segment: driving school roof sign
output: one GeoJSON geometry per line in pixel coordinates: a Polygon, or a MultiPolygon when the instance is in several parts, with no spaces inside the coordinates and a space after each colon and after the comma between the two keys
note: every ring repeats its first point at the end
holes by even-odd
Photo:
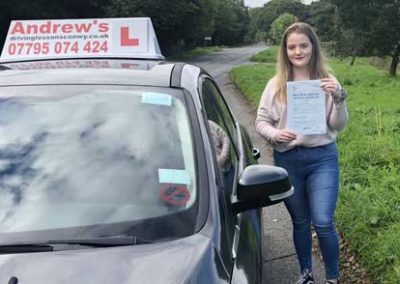
{"type": "Polygon", "coordinates": [[[112,18],[110,19],[81,19],[59,20],[46,20],[12,21],[8,33],[1,55],[0,61],[5,62],[44,59],[79,58],[130,58],[163,59],[154,30],[150,18],[112,18]]]}

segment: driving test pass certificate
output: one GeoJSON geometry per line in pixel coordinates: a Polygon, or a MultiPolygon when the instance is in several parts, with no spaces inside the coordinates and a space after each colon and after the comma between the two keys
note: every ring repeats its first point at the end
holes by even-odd
{"type": "Polygon", "coordinates": [[[326,105],[325,107],[326,96],[324,91],[320,86],[320,80],[308,80],[306,81],[293,81],[287,82],[287,116],[288,128],[298,134],[307,135],[326,134],[326,105]]]}

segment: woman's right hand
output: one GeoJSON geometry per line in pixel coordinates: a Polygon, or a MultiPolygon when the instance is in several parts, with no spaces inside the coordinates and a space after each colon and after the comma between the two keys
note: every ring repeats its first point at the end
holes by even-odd
{"type": "Polygon", "coordinates": [[[276,142],[281,143],[288,143],[296,139],[297,137],[297,135],[293,132],[288,129],[279,129],[275,137],[276,142]]]}

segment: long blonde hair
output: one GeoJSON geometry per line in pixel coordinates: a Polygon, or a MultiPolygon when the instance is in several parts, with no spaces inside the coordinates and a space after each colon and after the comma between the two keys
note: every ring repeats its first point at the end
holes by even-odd
{"type": "Polygon", "coordinates": [[[286,29],[282,37],[277,58],[277,69],[276,73],[277,85],[277,92],[276,94],[280,102],[285,103],[287,98],[286,81],[293,81],[293,67],[288,57],[286,49],[287,47],[287,39],[290,34],[295,33],[300,33],[306,35],[309,39],[312,45],[312,52],[309,64],[310,79],[321,79],[329,76],[329,69],[326,63],[325,55],[323,55],[318,37],[310,25],[302,22],[296,22],[286,29]]]}

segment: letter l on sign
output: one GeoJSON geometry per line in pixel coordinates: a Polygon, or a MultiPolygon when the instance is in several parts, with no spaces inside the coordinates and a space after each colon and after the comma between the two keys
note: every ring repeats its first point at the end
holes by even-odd
{"type": "Polygon", "coordinates": [[[122,27],[120,28],[121,36],[121,46],[138,46],[139,44],[139,39],[137,38],[129,38],[129,27],[122,27]]]}

